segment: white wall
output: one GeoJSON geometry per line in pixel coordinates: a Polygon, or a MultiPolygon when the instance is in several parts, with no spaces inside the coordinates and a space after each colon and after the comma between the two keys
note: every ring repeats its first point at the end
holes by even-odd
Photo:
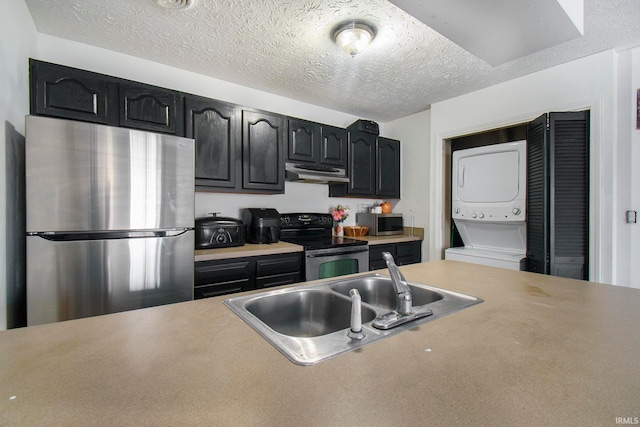
{"type": "MultiPolygon", "coordinates": [[[[617,53],[617,101],[616,105],[618,122],[617,131],[616,179],[620,188],[631,183],[632,171],[631,167],[632,161],[632,126],[635,127],[634,112],[631,107],[636,98],[630,87],[632,80],[632,54],[631,49],[617,53]]],[[[619,248],[615,262],[614,275],[612,279],[613,283],[624,285],[631,285],[631,259],[631,247],[633,243],[631,233],[636,227],[626,223],[620,225],[613,244],[619,248]]],[[[631,191],[623,191],[619,189],[614,195],[615,217],[624,218],[626,209],[631,209],[631,191]]]]}
{"type": "Polygon", "coordinates": [[[592,265],[590,279],[613,284],[615,261],[619,248],[614,245],[621,218],[614,209],[616,158],[617,149],[616,92],[616,53],[610,50],[455,98],[432,105],[431,113],[430,198],[432,206],[429,233],[429,259],[441,259],[448,244],[444,239],[444,220],[441,206],[445,196],[443,192],[443,140],[453,137],[528,121],[545,112],[591,109],[591,190],[590,225],[592,265]]]}
{"type": "Polygon", "coordinates": [[[312,213],[323,212],[328,212],[331,207],[341,204],[351,209],[351,216],[345,221],[345,225],[355,225],[355,213],[375,203],[379,204],[381,199],[342,198],[328,198],[328,185],[293,182],[285,182],[285,194],[269,195],[212,193],[204,192],[196,192],[195,213],[197,217],[205,216],[209,213],[218,212],[223,216],[229,216],[241,219],[241,208],[263,207],[274,208],[281,213],[306,212],[312,213]]]}
{"type": "Polygon", "coordinates": [[[7,229],[11,224],[7,225],[7,183],[12,182],[12,177],[7,177],[6,160],[6,149],[9,142],[5,140],[6,122],[24,136],[24,116],[29,112],[28,95],[28,80],[27,65],[28,57],[35,52],[36,40],[35,28],[27,8],[23,1],[2,1],[0,5],[0,145],[0,174],[2,178],[0,186],[0,330],[6,329],[7,321],[7,269],[14,267],[6,265],[7,254],[13,250],[12,245],[7,242],[7,229]]]}
{"type": "MultiPolygon", "coordinates": [[[[640,48],[636,48],[628,53],[631,57],[630,83],[623,89],[628,96],[627,101],[620,113],[620,117],[627,117],[629,121],[622,121],[628,131],[624,140],[629,145],[628,156],[630,163],[628,180],[631,184],[631,195],[627,205],[621,206],[621,211],[634,210],[640,213],[640,131],[637,127],[636,120],[636,114],[638,106],[637,91],[640,87],[640,48]]],[[[623,224],[621,233],[629,236],[629,265],[628,272],[629,282],[632,287],[640,288],[640,242],[640,223],[634,224],[623,224]]]]}
{"type": "MultiPolygon", "coordinates": [[[[394,121],[385,123],[382,127],[385,136],[401,140],[401,198],[394,207],[396,211],[404,214],[405,226],[410,226],[413,217],[413,226],[425,228],[425,238],[428,233],[430,204],[428,184],[429,180],[429,156],[430,147],[429,143],[431,120],[431,111],[427,110],[394,121]]],[[[427,249],[427,239],[423,243],[423,255],[427,249]]]]}

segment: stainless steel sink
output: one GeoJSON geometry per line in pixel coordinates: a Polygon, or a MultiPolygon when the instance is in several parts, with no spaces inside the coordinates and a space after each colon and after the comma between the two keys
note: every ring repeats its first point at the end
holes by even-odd
{"type": "Polygon", "coordinates": [[[311,365],[338,355],[364,346],[384,338],[418,326],[481,302],[479,298],[409,281],[413,297],[413,306],[418,310],[428,307],[433,314],[387,330],[376,329],[371,324],[375,317],[384,315],[395,309],[395,296],[390,278],[379,274],[368,275],[331,279],[309,285],[305,284],[291,288],[266,291],[254,294],[229,298],[223,302],[228,307],[289,359],[296,364],[311,365]],[[348,295],[350,289],[358,289],[362,299],[362,328],[366,336],[362,339],[353,339],[347,336],[350,326],[351,301],[348,295]]]}
{"type": "MultiPolygon", "coordinates": [[[[276,332],[284,335],[298,337],[314,337],[324,335],[350,327],[351,302],[342,298],[335,294],[319,290],[304,289],[296,291],[253,299],[245,305],[245,309],[276,332]]],[[[363,306],[362,313],[362,322],[369,322],[375,318],[376,312],[363,306]]]]}

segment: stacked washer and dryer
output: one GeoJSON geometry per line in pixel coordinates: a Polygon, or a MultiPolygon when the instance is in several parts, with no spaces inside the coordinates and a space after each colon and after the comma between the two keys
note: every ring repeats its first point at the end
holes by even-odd
{"type": "Polygon", "coordinates": [[[454,260],[518,270],[525,270],[526,245],[526,141],[517,141],[455,151],[452,155],[452,218],[465,246],[445,250],[445,259],[454,260]]]}

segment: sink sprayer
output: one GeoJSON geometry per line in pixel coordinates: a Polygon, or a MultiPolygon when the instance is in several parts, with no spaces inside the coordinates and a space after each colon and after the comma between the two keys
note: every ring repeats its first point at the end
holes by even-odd
{"type": "Polygon", "coordinates": [[[349,292],[352,302],[350,328],[347,335],[353,339],[363,339],[366,335],[362,328],[361,305],[361,297],[359,291],[356,289],[351,289],[349,292]]]}

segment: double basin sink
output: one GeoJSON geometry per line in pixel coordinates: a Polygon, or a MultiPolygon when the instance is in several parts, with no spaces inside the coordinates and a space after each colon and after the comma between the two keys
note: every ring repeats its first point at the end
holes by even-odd
{"type": "Polygon", "coordinates": [[[481,302],[479,298],[421,284],[408,282],[412,295],[414,309],[425,311],[428,307],[432,314],[386,330],[374,328],[371,321],[395,310],[397,296],[390,278],[379,273],[328,280],[317,283],[229,298],[223,302],[228,307],[291,361],[301,365],[311,365],[338,355],[364,346],[379,340],[481,302]],[[351,327],[352,300],[349,296],[350,289],[357,289],[361,298],[361,323],[365,336],[361,339],[350,338],[347,334],[351,327]]]}

